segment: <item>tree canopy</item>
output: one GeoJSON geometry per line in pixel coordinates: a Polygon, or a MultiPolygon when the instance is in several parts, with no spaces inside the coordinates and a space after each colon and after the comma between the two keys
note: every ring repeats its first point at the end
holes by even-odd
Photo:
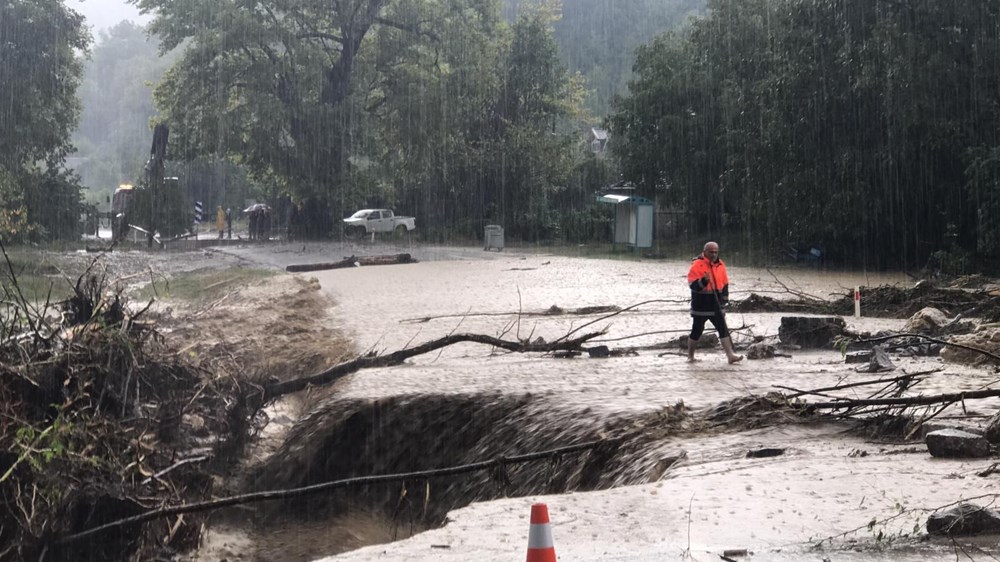
{"type": "Polygon", "coordinates": [[[346,0],[334,3],[226,2],[209,4],[160,0],[135,0],[142,9],[157,11],[149,30],[161,37],[163,50],[184,44],[186,50],[156,90],[156,99],[172,128],[171,150],[175,157],[225,156],[247,167],[259,180],[327,209],[333,218],[362,206],[402,204],[407,214],[419,214],[423,226],[463,224],[477,230],[486,219],[503,221],[512,232],[539,232],[553,216],[545,201],[554,191],[565,188],[575,163],[579,133],[570,122],[583,100],[582,89],[561,64],[552,36],[552,12],[544,1],[510,25],[502,22],[498,0],[399,1],[383,0],[346,0]]]}
{"type": "Polygon", "coordinates": [[[82,71],[81,59],[89,45],[89,35],[84,28],[82,17],[59,0],[14,0],[0,3],[0,101],[0,184],[0,237],[15,238],[28,234],[34,224],[36,234],[59,237],[74,235],[78,221],[80,201],[78,181],[61,169],[66,156],[71,151],[70,134],[79,119],[80,105],[75,93],[82,71]]]}
{"type": "Polygon", "coordinates": [[[648,192],[693,215],[696,228],[711,230],[734,227],[761,253],[786,243],[804,242],[825,247],[834,258],[872,265],[922,266],[931,255],[948,257],[969,267],[973,261],[1000,257],[995,212],[1000,196],[997,156],[1000,37],[996,32],[1000,3],[996,0],[961,0],[946,3],[834,2],[819,0],[711,0],[707,16],[696,21],[684,34],[663,36],[640,49],[629,94],[617,104],[611,120],[624,173],[648,192]]]}

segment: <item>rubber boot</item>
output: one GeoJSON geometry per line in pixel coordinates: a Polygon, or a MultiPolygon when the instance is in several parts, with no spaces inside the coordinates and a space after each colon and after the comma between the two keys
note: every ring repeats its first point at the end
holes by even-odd
{"type": "Polygon", "coordinates": [[[731,337],[725,337],[719,339],[726,353],[728,360],[730,364],[736,363],[743,360],[743,356],[735,353],[732,342],[731,337]]]}
{"type": "Polygon", "coordinates": [[[698,345],[698,340],[690,339],[689,337],[688,344],[688,361],[691,362],[698,361],[695,358],[695,351],[698,345]]]}

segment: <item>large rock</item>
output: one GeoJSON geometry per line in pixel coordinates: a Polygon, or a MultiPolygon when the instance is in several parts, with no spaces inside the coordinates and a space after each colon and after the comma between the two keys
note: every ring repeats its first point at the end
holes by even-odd
{"type": "Polygon", "coordinates": [[[990,446],[988,441],[982,436],[956,429],[944,429],[928,433],[925,438],[925,443],[931,455],[936,457],[953,458],[975,458],[988,457],[990,453],[990,446]]]}
{"type": "Polygon", "coordinates": [[[935,534],[953,536],[971,535],[1000,532],[1000,516],[994,510],[968,503],[963,503],[950,510],[930,515],[927,520],[926,525],[928,534],[935,534]]]}
{"type": "Polygon", "coordinates": [[[846,323],[841,317],[782,317],[779,329],[779,339],[783,344],[800,346],[804,348],[830,348],[835,338],[844,334],[846,323]]]}
{"type": "Polygon", "coordinates": [[[894,370],[895,366],[892,362],[887,352],[880,346],[876,346],[871,350],[868,365],[857,369],[857,372],[861,372],[874,373],[894,370]]]}
{"type": "Polygon", "coordinates": [[[932,421],[922,423],[920,428],[921,438],[926,439],[927,434],[937,431],[948,429],[953,429],[982,436],[986,436],[983,430],[960,422],[951,423],[932,421]]]}
{"type": "Polygon", "coordinates": [[[911,316],[905,325],[902,331],[905,333],[917,333],[931,335],[938,333],[942,327],[949,323],[950,319],[939,309],[931,307],[925,307],[911,316]]]}

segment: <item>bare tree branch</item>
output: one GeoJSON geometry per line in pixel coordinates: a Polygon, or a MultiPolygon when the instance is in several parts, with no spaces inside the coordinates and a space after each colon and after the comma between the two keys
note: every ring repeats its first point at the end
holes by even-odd
{"type": "Polygon", "coordinates": [[[419,24],[405,24],[393,21],[380,17],[376,17],[375,22],[383,25],[411,33],[420,36],[424,36],[429,38],[436,42],[440,42],[440,37],[432,32],[421,30],[419,24]]]}
{"type": "Polygon", "coordinates": [[[776,283],[777,283],[789,293],[804,299],[820,302],[825,302],[823,299],[798,290],[791,289],[784,283],[767,267],[766,270],[774,279],[776,283]]]}
{"type": "Polygon", "coordinates": [[[145,512],[137,515],[110,522],[87,530],[57,539],[54,544],[63,545],[118,527],[145,522],[176,514],[202,512],[242,504],[306,496],[346,487],[431,478],[485,470],[547,458],[556,457],[565,454],[598,448],[603,445],[617,446],[622,440],[618,438],[597,440],[543,451],[508,457],[498,457],[491,460],[444,468],[393,474],[357,477],[321,483],[297,488],[256,492],[200,502],[170,506],[145,512]]]}
{"type": "Polygon", "coordinates": [[[879,384],[887,384],[914,378],[923,375],[935,373],[944,370],[939,368],[933,370],[901,375],[896,377],[876,379],[843,384],[808,390],[802,390],[790,387],[782,386],[777,387],[797,393],[786,397],[790,399],[804,395],[815,394],[819,394],[826,391],[879,384]]]}
{"type": "Polygon", "coordinates": [[[616,311],[586,323],[570,331],[555,342],[567,339],[570,336],[586,327],[610,318],[617,315],[647,304],[656,303],[673,302],[661,299],[654,299],[641,302],[616,311]]]}
{"type": "Polygon", "coordinates": [[[318,38],[321,39],[331,40],[335,42],[343,44],[344,40],[342,37],[329,33],[317,31],[310,32],[305,32],[297,34],[296,37],[299,39],[318,38]]]}
{"type": "Polygon", "coordinates": [[[326,385],[361,369],[368,368],[393,366],[401,364],[406,359],[458,343],[469,342],[484,344],[514,352],[536,352],[547,353],[555,351],[580,350],[587,341],[604,334],[602,331],[590,333],[571,339],[562,338],[552,343],[533,344],[526,341],[511,341],[480,334],[453,334],[410,348],[399,350],[386,355],[370,356],[362,356],[330,368],[320,373],[271,385],[264,389],[263,403],[279,396],[302,390],[311,385],[326,385]]]}
{"type": "Polygon", "coordinates": [[[874,406],[910,406],[925,405],[966,400],[987,398],[1000,396],[1000,388],[973,391],[932,395],[907,397],[871,399],[840,399],[829,402],[803,403],[800,407],[820,409],[832,409],[874,406]]]}

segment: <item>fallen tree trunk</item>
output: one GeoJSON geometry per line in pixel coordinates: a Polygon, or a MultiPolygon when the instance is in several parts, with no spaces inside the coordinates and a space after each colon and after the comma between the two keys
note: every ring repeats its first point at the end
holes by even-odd
{"type": "Polygon", "coordinates": [[[401,254],[370,256],[364,256],[360,257],[352,256],[347,257],[337,262],[324,262],[308,264],[294,264],[286,267],[286,272],[305,272],[362,266],[402,264],[409,263],[417,263],[410,254],[406,253],[401,254]]]}
{"type": "Polygon", "coordinates": [[[586,334],[572,339],[564,339],[550,343],[534,343],[505,340],[490,336],[478,334],[453,334],[412,347],[396,351],[385,355],[369,356],[362,356],[330,368],[320,373],[267,386],[264,390],[262,404],[277,397],[302,390],[311,385],[326,385],[363,368],[385,367],[398,365],[409,358],[436,350],[456,343],[469,342],[484,344],[514,352],[536,352],[547,353],[557,351],[584,350],[583,343],[606,333],[601,331],[586,334]]]}

